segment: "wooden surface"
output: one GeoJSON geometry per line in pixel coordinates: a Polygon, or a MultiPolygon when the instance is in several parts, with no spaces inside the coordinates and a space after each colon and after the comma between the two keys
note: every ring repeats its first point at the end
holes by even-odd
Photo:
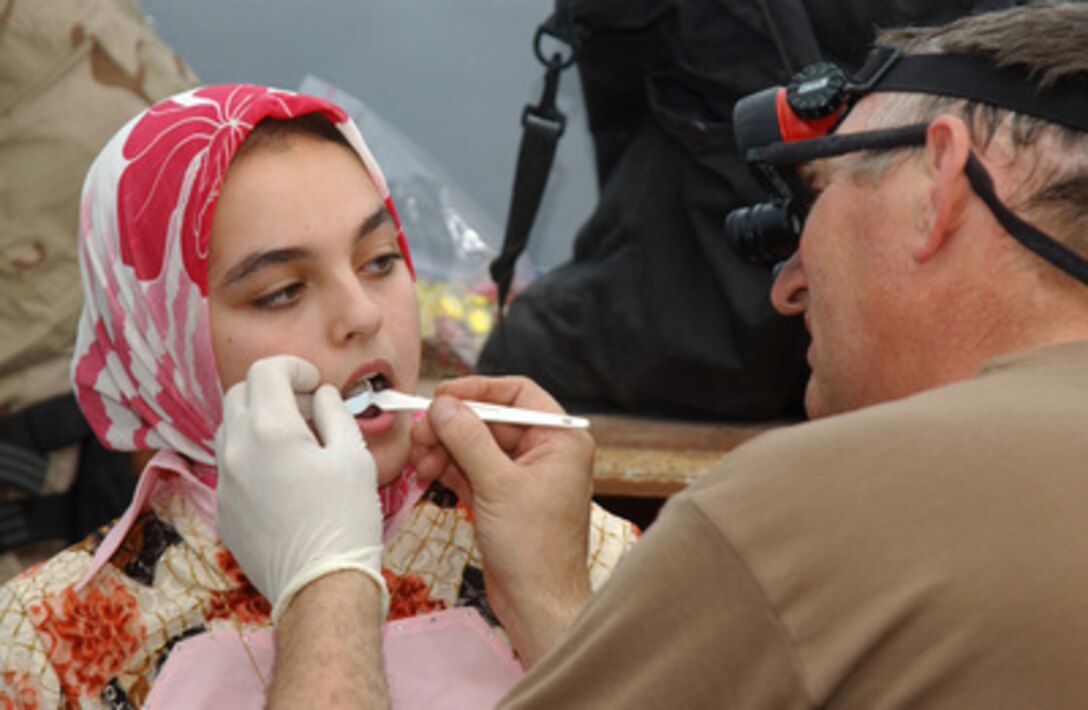
{"type": "MultiPolygon", "coordinates": [[[[775,422],[756,424],[699,422],[620,415],[588,414],[591,424],[590,431],[597,443],[594,467],[595,495],[607,496],[664,498],[680,490],[710,469],[728,452],[745,441],[770,429],[786,425],[792,422],[775,422]]],[[[420,394],[432,396],[437,380],[423,379],[418,388],[420,394]]]]}
{"type": "Polygon", "coordinates": [[[592,433],[598,446],[594,467],[595,491],[599,496],[666,497],[680,490],[712,468],[726,453],[754,436],[787,423],[779,422],[762,424],[710,423],[657,419],[620,415],[589,415],[592,433]]]}

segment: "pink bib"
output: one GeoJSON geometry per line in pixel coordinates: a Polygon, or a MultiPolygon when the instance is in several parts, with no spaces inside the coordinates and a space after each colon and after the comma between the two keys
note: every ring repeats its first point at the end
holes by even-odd
{"type": "MultiPolygon", "coordinates": [[[[494,706],[524,672],[512,653],[475,609],[463,607],[386,623],[383,629],[383,651],[392,707],[419,710],[431,708],[477,710],[494,706]]],[[[242,708],[263,708],[265,704],[265,684],[271,681],[275,650],[272,630],[261,630],[246,635],[244,641],[236,631],[219,628],[182,641],[171,651],[147,699],[146,707],[156,709],[221,707],[242,708]]]]}

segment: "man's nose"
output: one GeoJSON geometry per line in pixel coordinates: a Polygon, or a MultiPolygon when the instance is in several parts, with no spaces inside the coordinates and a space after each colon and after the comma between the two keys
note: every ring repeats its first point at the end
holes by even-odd
{"type": "Polygon", "coordinates": [[[776,273],[771,292],[772,305],[780,313],[787,316],[798,315],[804,312],[804,300],[803,295],[807,287],[805,276],[800,260],[799,253],[795,252],[790,258],[776,266],[776,273]]]}

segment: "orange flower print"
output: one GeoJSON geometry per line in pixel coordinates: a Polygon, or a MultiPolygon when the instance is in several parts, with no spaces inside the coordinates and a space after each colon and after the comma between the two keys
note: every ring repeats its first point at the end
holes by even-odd
{"type": "Polygon", "coordinates": [[[399,619],[409,618],[419,615],[447,608],[442,600],[431,599],[428,595],[428,588],[425,582],[417,575],[407,574],[400,577],[384,567],[382,573],[390,592],[390,607],[387,620],[391,621],[399,619]]]}
{"type": "Polygon", "coordinates": [[[459,500],[456,505],[456,509],[463,511],[465,518],[466,522],[473,523],[473,512],[471,508],[459,500]]]}
{"type": "Polygon", "coordinates": [[[79,595],[70,586],[30,606],[29,610],[32,621],[44,638],[45,650],[55,668],[66,696],[71,703],[76,703],[80,696],[90,694],[96,697],[107,680],[123,669],[127,660],[139,647],[146,636],[146,631],[138,612],[137,601],[124,585],[115,582],[92,587],[79,595]]]}
{"type": "Polygon", "coordinates": [[[271,614],[271,605],[249,581],[229,551],[224,548],[216,553],[216,562],[219,567],[236,586],[229,590],[211,592],[205,615],[207,622],[216,619],[232,619],[249,624],[266,624],[271,614]]]}
{"type": "Polygon", "coordinates": [[[3,687],[0,691],[0,707],[4,710],[36,710],[40,705],[38,691],[31,682],[29,675],[25,672],[3,671],[0,675],[3,687]]]}
{"type": "Polygon", "coordinates": [[[24,580],[36,576],[41,569],[45,566],[47,560],[41,560],[25,568],[16,575],[13,579],[24,580]]]}

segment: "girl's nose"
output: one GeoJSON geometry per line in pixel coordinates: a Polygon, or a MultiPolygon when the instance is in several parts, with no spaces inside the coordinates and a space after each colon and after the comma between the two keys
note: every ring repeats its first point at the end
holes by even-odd
{"type": "Polygon", "coordinates": [[[370,338],[380,329],[382,322],[382,310],[364,285],[353,274],[353,278],[344,282],[330,292],[331,301],[327,306],[332,316],[331,324],[333,341],[337,343],[344,343],[354,337],[370,338]]]}

